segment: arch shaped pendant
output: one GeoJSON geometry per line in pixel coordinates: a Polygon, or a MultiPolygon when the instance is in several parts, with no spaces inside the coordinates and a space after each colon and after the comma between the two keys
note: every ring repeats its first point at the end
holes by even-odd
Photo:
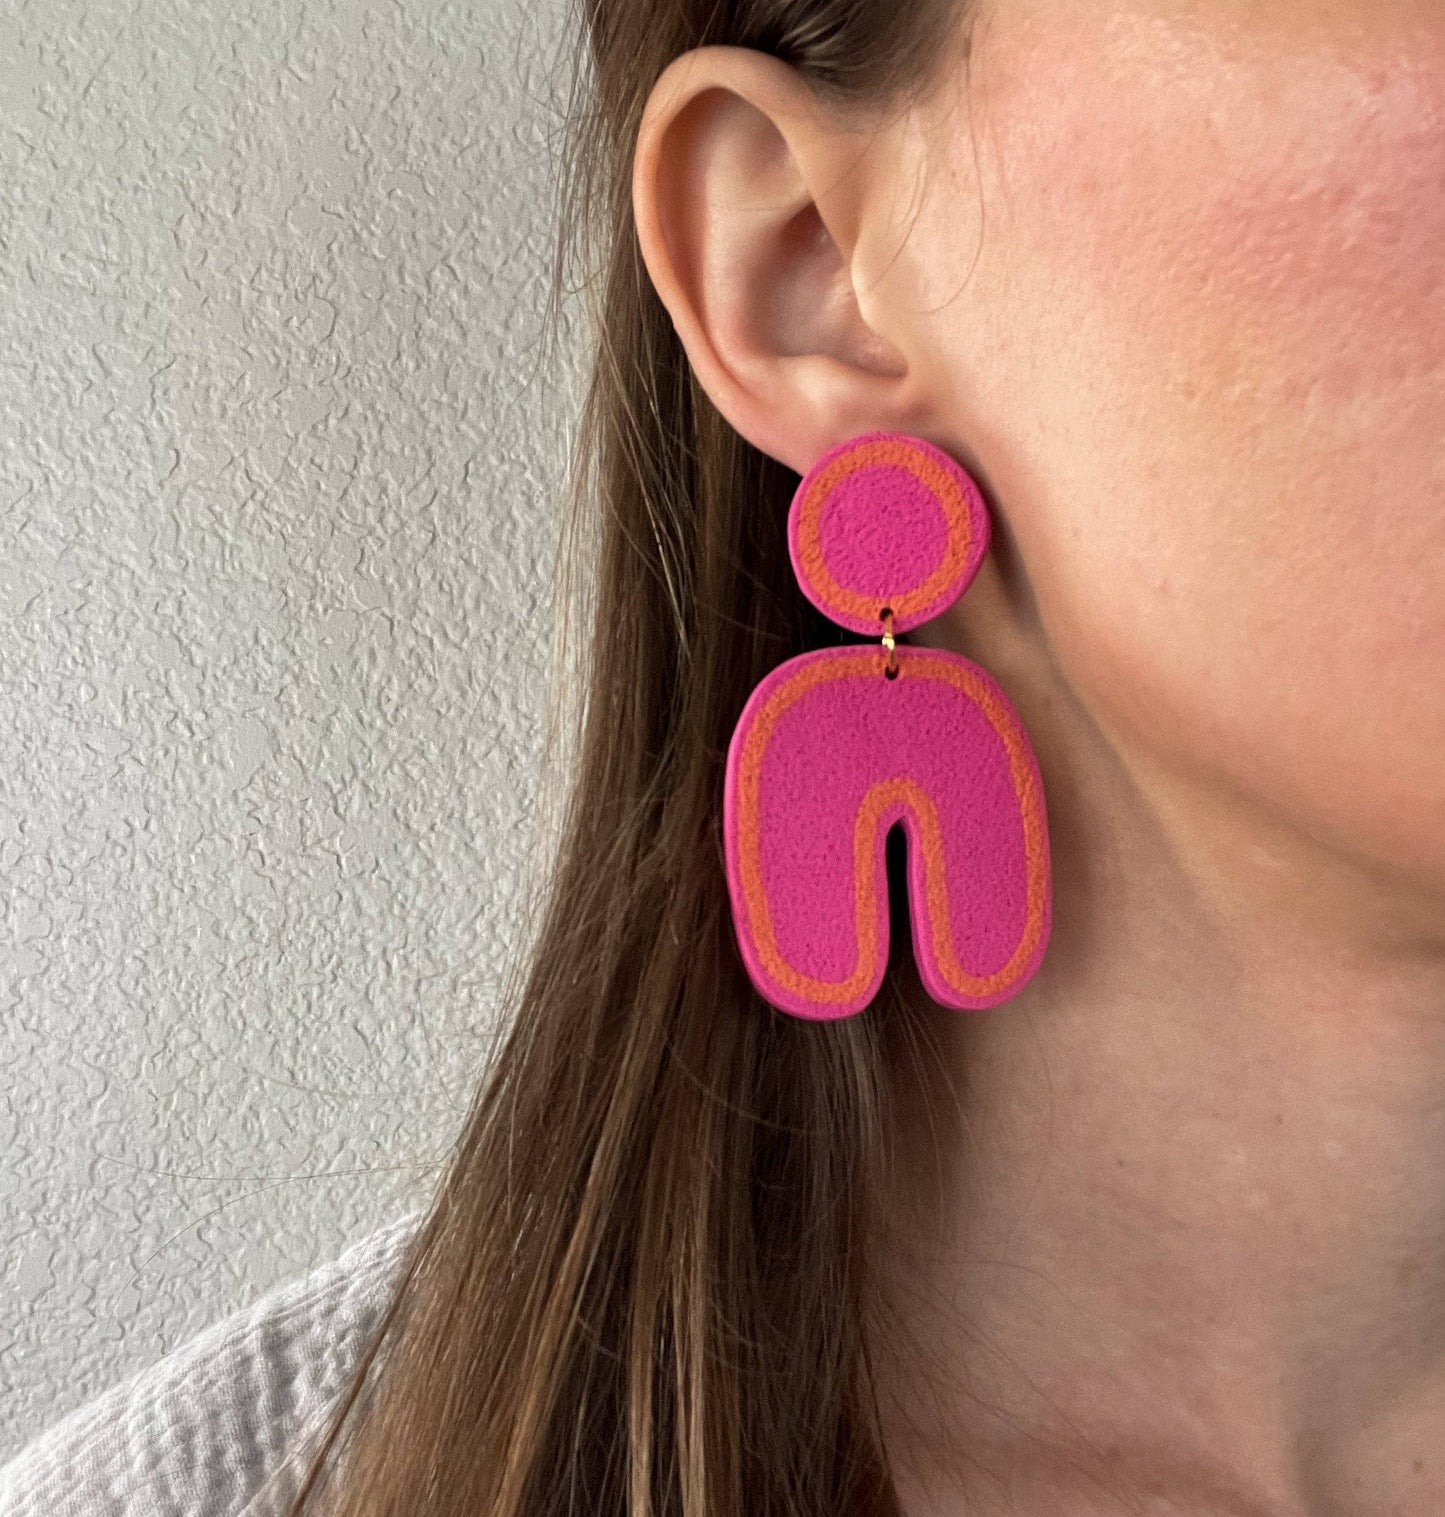
{"type": "Polygon", "coordinates": [[[859,1013],[879,992],[890,940],[884,839],[895,823],[904,829],[914,952],[921,980],[936,1001],[959,1010],[989,1007],[1018,994],[1041,963],[1051,927],[1051,879],[1047,821],[1039,767],[1021,720],[997,682],[973,661],[939,650],[896,646],[895,636],[939,614],[968,588],[988,548],[990,519],[976,483],[947,453],[916,437],[875,431],[855,437],[824,454],[798,485],[789,515],[789,552],[803,592],[832,621],[881,641],[809,652],[780,665],[757,686],[740,715],[727,754],[724,805],[725,858],[734,926],[744,964],[759,993],[777,1008],[804,1019],[831,1020],[859,1013]]]}

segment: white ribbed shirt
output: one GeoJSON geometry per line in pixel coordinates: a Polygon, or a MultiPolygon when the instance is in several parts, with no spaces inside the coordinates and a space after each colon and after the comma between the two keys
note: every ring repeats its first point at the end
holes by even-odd
{"type": "Polygon", "coordinates": [[[0,1470],[0,1517],[276,1517],[295,1495],[311,1435],[322,1430],[384,1310],[401,1252],[423,1213],[414,1211],[357,1242],[327,1265],[283,1284],[201,1332],[153,1364],[55,1422],[0,1470]]]}

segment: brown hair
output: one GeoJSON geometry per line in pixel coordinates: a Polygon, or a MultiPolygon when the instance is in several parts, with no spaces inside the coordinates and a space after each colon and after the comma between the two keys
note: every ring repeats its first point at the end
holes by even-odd
{"type": "Polygon", "coordinates": [[[551,1517],[570,1512],[648,1517],[838,1517],[894,1511],[868,1371],[869,1286],[863,1247],[884,1178],[890,1040],[906,1019],[876,1012],[833,1024],[802,1024],[759,1001],[743,975],[731,933],[720,840],[722,769],[729,734],[754,683],[783,659],[833,637],[792,581],[783,532],[796,477],[740,440],[702,394],[641,261],[631,213],[630,158],[646,97],[667,62],[693,46],[727,42],[776,54],[841,105],[886,106],[923,81],[959,6],[896,0],[582,0],[558,281],[580,266],[594,296],[595,363],[584,411],[567,561],[582,569],[591,625],[572,783],[534,950],[510,1010],[505,1040],[479,1091],[430,1210],[408,1247],[385,1318],[320,1444],[291,1516],[324,1510],[335,1517],[551,1517]]]}

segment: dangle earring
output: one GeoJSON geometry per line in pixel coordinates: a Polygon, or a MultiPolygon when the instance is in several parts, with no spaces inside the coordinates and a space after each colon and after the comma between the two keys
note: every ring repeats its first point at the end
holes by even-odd
{"type": "Polygon", "coordinates": [[[791,560],[804,594],[832,621],[881,641],[824,649],[790,659],[762,680],[745,705],[727,752],[724,821],[727,879],[737,939],[750,979],[766,1001],[795,1016],[819,1021],[848,1017],[868,1006],[881,985],[890,947],[884,839],[895,822],[904,827],[914,954],[922,982],[934,1000],[957,1009],[986,1008],[1018,994],[1042,960],[1051,925],[1050,859],[1044,798],[1037,761],[1019,716],[996,682],[979,665],[951,652],[897,645],[896,636],[943,612],[969,586],[989,546],[989,517],[976,483],[951,457],[926,441],[899,433],[870,431],[826,452],[798,484],[787,524],[791,560]]]}

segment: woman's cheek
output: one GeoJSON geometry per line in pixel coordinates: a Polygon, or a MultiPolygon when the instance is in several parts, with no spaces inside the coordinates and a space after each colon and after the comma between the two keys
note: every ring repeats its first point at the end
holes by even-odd
{"type": "Polygon", "coordinates": [[[1445,81],[1445,7],[1376,1],[1337,36],[1222,4],[1069,10],[1043,3],[1011,30],[1005,16],[982,37],[971,73],[973,130],[953,140],[958,154],[979,152],[976,175],[955,161],[913,235],[930,239],[940,321],[951,313],[962,436],[975,448],[1019,543],[1049,636],[1070,677],[1120,733],[1183,766],[1223,776],[1315,834],[1445,883],[1445,81]],[[971,224],[957,197],[978,196],[983,220],[971,224]],[[970,278],[951,306],[942,299],[963,268],[970,278]]]}

